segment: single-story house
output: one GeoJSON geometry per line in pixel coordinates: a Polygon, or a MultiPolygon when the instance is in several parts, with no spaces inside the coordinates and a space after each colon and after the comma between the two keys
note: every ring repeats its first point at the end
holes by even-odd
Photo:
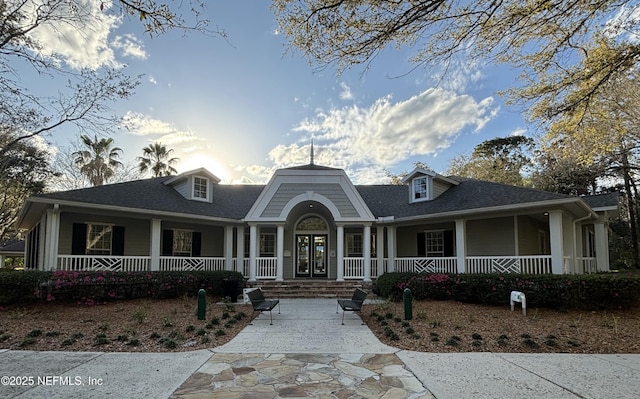
{"type": "Polygon", "coordinates": [[[369,281],[388,271],[419,271],[453,273],[583,273],[609,270],[608,219],[618,213],[618,195],[614,193],[580,198],[532,189],[457,177],[446,177],[428,170],[415,169],[404,178],[401,185],[354,185],[344,170],[311,164],[277,170],[266,185],[223,185],[218,178],[203,168],[167,177],[161,177],[34,196],[27,200],[19,216],[17,227],[26,231],[25,267],[43,270],[209,270],[222,269],[239,271],[250,281],[312,279],[369,281]]]}
{"type": "Polygon", "coordinates": [[[10,267],[11,268],[19,266],[16,262],[18,258],[22,258],[24,256],[25,248],[25,241],[17,238],[12,238],[0,244],[0,268],[10,267]]]}

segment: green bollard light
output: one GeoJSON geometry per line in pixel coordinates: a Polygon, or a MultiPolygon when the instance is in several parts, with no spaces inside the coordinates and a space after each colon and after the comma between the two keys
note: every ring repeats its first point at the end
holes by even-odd
{"type": "Polygon", "coordinates": [[[412,318],[412,296],[411,291],[409,288],[405,288],[403,292],[404,310],[404,319],[407,320],[411,320],[412,318]]]}
{"type": "Polygon", "coordinates": [[[197,316],[198,320],[205,320],[206,316],[206,292],[203,288],[198,291],[198,297],[197,316]]]}

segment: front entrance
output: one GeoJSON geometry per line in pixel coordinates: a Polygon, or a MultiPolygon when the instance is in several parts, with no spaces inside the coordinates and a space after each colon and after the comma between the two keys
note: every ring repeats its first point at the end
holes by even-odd
{"type": "Polygon", "coordinates": [[[326,234],[296,234],[296,277],[305,277],[309,278],[318,277],[327,277],[327,247],[328,239],[326,234]]]}

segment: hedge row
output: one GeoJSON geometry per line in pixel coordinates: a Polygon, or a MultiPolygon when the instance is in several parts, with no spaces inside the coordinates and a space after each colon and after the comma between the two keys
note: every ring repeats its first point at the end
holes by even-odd
{"type": "Polygon", "coordinates": [[[118,299],[151,298],[170,298],[196,295],[199,289],[205,289],[208,295],[216,297],[223,297],[225,285],[231,280],[242,286],[244,281],[242,274],[230,271],[148,272],[71,271],[16,271],[9,273],[0,273],[0,305],[32,302],[37,300],[58,301],[74,301],[91,305],[118,299]]]}
{"type": "Polygon", "coordinates": [[[526,296],[528,307],[537,307],[561,309],[612,309],[629,308],[640,304],[640,275],[627,273],[583,275],[530,275],[508,274],[446,274],[386,273],[378,278],[376,288],[378,295],[395,300],[401,300],[405,288],[409,288],[414,299],[457,300],[462,302],[495,305],[509,305],[511,291],[522,291],[526,296]]]}

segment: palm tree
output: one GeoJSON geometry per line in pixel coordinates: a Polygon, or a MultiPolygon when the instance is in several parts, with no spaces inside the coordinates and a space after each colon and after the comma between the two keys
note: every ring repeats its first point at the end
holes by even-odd
{"type": "Polygon", "coordinates": [[[94,186],[98,186],[107,183],[114,174],[116,168],[122,166],[121,162],[116,159],[120,157],[123,150],[118,147],[112,147],[113,143],[113,138],[102,138],[98,140],[97,136],[92,139],[86,135],[81,135],[82,142],[88,149],[77,151],[72,154],[75,158],[74,163],[80,167],[80,171],[88,178],[90,183],[94,186]]]}
{"type": "Polygon", "coordinates": [[[179,158],[169,158],[174,149],[169,149],[164,145],[160,143],[155,143],[143,148],[143,156],[136,159],[140,161],[139,166],[140,173],[144,173],[150,171],[154,177],[169,176],[178,172],[172,165],[178,162],[179,158]]]}

